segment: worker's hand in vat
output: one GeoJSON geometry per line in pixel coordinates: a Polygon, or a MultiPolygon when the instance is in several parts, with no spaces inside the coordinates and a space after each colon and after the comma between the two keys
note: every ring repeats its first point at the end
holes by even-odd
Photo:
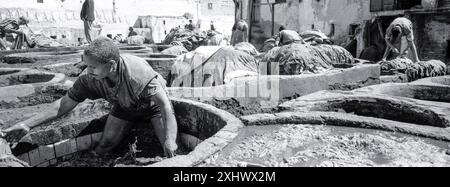
{"type": "Polygon", "coordinates": [[[166,93],[161,87],[157,87],[155,92],[157,93],[152,97],[152,101],[156,103],[160,107],[162,116],[162,120],[156,120],[153,124],[156,130],[157,135],[160,141],[163,145],[164,151],[167,157],[171,158],[175,156],[175,152],[178,148],[176,141],[178,133],[178,129],[174,109],[171,102],[166,93]]]}
{"type": "Polygon", "coordinates": [[[178,148],[177,144],[175,144],[177,143],[170,140],[169,140],[165,142],[164,147],[164,151],[166,156],[170,158],[174,157],[176,156],[175,152],[178,148]]]}
{"type": "MultiPolygon", "coordinates": [[[[0,138],[4,137],[5,136],[2,131],[1,129],[0,131],[0,138]]],[[[0,119],[0,127],[4,126],[4,122],[0,119]]]]}
{"type": "Polygon", "coordinates": [[[31,129],[26,124],[20,123],[18,124],[13,126],[9,128],[2,130],[1,134],[3,135],[1,136],[5,136],[11,133],[14,133],[15,132],[28,134],[28,131],[29,133],[31,129]]]}

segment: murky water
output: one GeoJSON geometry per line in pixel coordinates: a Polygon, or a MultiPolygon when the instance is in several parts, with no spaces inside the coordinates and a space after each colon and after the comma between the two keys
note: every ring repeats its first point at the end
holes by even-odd
{"type": "MultiPolygon", "coordinates": [[[[168,159],[165,156],[161,146],[158,144],[149,144],[146,143],[142,144],[130,144],[127,146],[122,145],[115,150],[109,154],[100,156],[94,154],[90,151],[81,152],[73,154],[71,157],[63,159],[59,159],[57,163],[50,166],[53,167],[111,167],[124,166],[128,167],[145,166],[151,165],[162,161],[168,159]]],[[[176,151],[176,155],[185,155],[190,152],[184,147],[180,147],[180,149],[176,151]]]]}
{"type": "Polygon", "coordinates": [[[389,167],[434,166],[440,167],[445,166],[450,166],[450,157],[448,153],[450,142],[444,142],[397,133],[366,129],[362,129],[328,126],[296,125],[273,125],[275,126],[253,127],[247,127],[240,133],[239,137],[222,152],[209,160],[205,166],[236,166],[243,162],[266,166],[285,167],[389,167]]]}

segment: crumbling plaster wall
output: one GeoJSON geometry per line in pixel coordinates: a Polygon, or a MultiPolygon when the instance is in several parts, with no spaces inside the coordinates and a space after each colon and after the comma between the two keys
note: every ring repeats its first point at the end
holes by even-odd
{"type": "Polygon", "coordinates": [[[201,0],[201,30],[209,30],[211,21],[213,20],[216,31],[220,32],[226,35],[231,36],[232,28],[234,24],[235,18],[235,6],[233,0],[201,0]],[[210,2],[212,5],[212,7],[209,7],[210,2]]]}
{"type": "Polygon", "coordinates": [[[445,14],[413,14],[408,16],[413,20],[416,39],[421,60],[427,60],[436,59],[441,60],[450,64],[450,54],[447,54],[448,47],[450,39],[450,12],[445,14]]]}
{"type": "MultiPolygon", "coordinates": [[[[355,23],[361,23],[364,21],[371,19],[370,6],[370,0],[287,0],[287,3],[279,4],[275,5],[275,34],[278,30],[279,26],[284,25],[289,29],[298,31],[300,32],[311,29],[314,24],[314,29],[318,29],[322,31],[326,34],[332,34],[331,38],[339,44],[347,39],[349,31],[349,25],[355,23]],[[332,33],[332,24],[334,24],[335,29],[334,33],[332,33]]],[[[260,12],[260,28],[263,32],[262,36],[257,36],[255,37],[261,37],[262,42],[266,38],[271,37],[272,31],[272,16],[270,6],[266,5],[261,5],[260,12]]],[[[248,3],[243,3],[244,12],[250,12],[249,9],[248,3]]],[[[243,16],[249,22],[249,15],[244,14],[243,16]]],[[[261,3],[267,3],[266,0],[261,0],[261,3]]]]}

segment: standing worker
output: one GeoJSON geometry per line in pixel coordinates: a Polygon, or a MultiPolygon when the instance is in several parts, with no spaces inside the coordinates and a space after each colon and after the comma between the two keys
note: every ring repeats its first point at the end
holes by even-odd
{"type": "Polygon", "coordinates": [[[394,20],[388,28],[386,32],[386,36],[385,38],[387,45],[387,47],[384,55],[382,61],[386,61],[388,56],[391,51],[396,55],[402,56],[406,55],[408,50],[410,50],[412,54],[412,58],[413,62],[419,62],[416,46],[414,42],[414,38],[412,22],[406,18],[402,17],[394,20]],[[401,51],[401,42],[403,37],[407,37],[406,38],[408,44],[407,48],[403,51],[401,51]]]}
{"type": "Polygon", "coordinates": [[[233,46],[239,43],[244,42],[248,42],[249,40],[248,35],[250,34],[248,33],[249,27],[245,20],[241,20],[237,22],[236,22],[232,30],[231,45],[233,46]]]}
{"type": "Polygon", "coordinates": [[[82,7],[81,15],[81,20],[83,20],[84,24],[85,33],[87,42],[90,44],[92,41],[91,33],[94,20],[95,20],[95,13],[94,4],[94,0],[85,0],[85,1],[82,7]]]}
{"type": "Polygon", "coordinates": [[[216,29],[214,23],[214,21],[211,21],[210,25],[210,29],[211,31],[215,31],[216,29]]]}
{"type": "Polygon", "coordinates": [[[189,20],[189,24],[185,25],[185,29],[187,29],[191,31],[194,31],[195,27],[193,24],[193,21],[191,20],[189,20]]]}

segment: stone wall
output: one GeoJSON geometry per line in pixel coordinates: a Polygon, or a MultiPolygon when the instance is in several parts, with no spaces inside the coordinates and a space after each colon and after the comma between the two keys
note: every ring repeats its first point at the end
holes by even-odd
{"type": "Polygon", "coordinates": [[[426,60],[437,59],[447,63],[448,66],[450,63],[450,53],[449,55],[448,50],[450,43],[450,12],[445,13],[441,13],[419,14],[411,14],[410,16],[413,21],[415,25],[414,26],[419,57],[422,60],[426,60]]]}
{"type": "Polygon", "coordinates": [[[151,31],[152,41],[156,43],[162,43],[166,36],[170,32],[172,28],[179,27],[177,26],[184,27],[187,23],[188,25],[188,20],[181,16],[140,16],[136,21],[133,26],[133,27],[138,28],[149,28],[151,31]]]}
{"type": "Polygon", "coordinates": [[[234,24],[235,9],[234,5],[233,0],[201,0],[201,30],[209,30],[211,21],[213,20],[216,31],[223,33],[223,34],[231,36],[231,31],[234,24]],[[209,6],[212,4],[212,7],[209,6]]]}
{"type": "MultiPolygon", "coordinates": [[[[301,31],[309,30],[313,27],[322,31],[328,35],[331,35],[331,38],[339,43],[343,42],[347,37],[349,32],[350,24],[357,23],[361,23],[365,20],[371,20],[370,7],[370,1],[350,0],[324,0],[320,1],[314,0],[305,0],[301,1],[295,0],[287,0],[287,3],[275,5],[275,34],[278,30],[279,26],[283,25],[292,30],[301,31]],[[334,24],[334,33],[332,33],[332,28],[334,24]]],[[[262,42],[266,38],[271,37],[272,25],[272,14],[269,6],[263,4],[260,9],[260,18],[258,26],[261,30],[255,29],[258,32],[262,32],[262,34],[254,36],[261,39],[255,39],[255,42],[262,42]]],[[[248,2],[242,1],[244,10],[243,17],[249,22],[249,9],[248,2]]]]}

